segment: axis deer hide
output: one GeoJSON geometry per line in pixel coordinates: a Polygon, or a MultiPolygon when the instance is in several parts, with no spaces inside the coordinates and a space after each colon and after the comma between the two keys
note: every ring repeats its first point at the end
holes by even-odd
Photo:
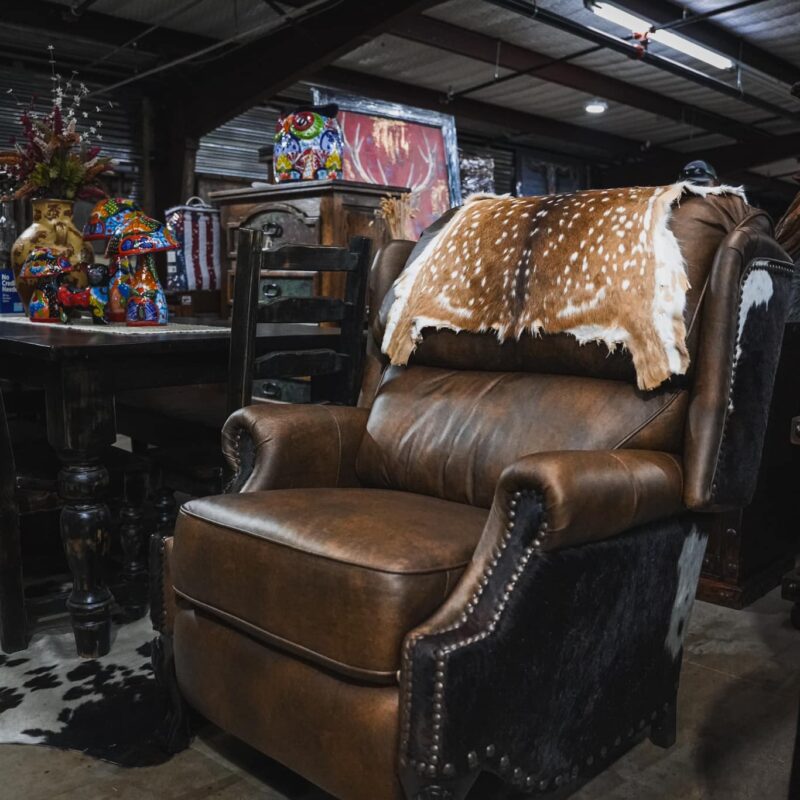
{"type": "Polygon", "coordinates": [[[672,208],[685,192],[700,195],[734,193],[744,197],[741,187],[700,187],[684,182],[668,186],[594,190],[554,196],[519,197],[474,194],[397,279],[382,347],[393,364],[406,364],[427,327],[477,333],[494,330],[500,340],[529,331],[535,335],[567,332],[582,342],[600,341],[613,351],[619,344],[630,350],[640,389],[653,389],[674,374],[685,374],[690,361],[685,342],[684,306],[688,284],[684,258],[668,224],[672,208]]]}

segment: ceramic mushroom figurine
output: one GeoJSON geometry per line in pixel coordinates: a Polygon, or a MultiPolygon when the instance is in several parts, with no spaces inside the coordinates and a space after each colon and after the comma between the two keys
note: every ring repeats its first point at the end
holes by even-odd
{"type": "Polygon", "coordinates": [[[58,291],[62,280],[73,268],[67,257],[49,248],[34,248],[28,254],[19,272],[19,279],[34,286],[29,302],[28,313],[31,321],[41,323],[58,323],[62,321],[61,311],[58,300],[58,291]]]}
{"type": "MultiPolygon", "coordinates": [[[[136,202],[127,198],[114,197],[103,199],[95,205],[83,230],[84,241],[107,241],[116,230],[142,211],[136,202]]],[[[108,299],[105,311],[105,318],[110,322],[125,322],[127,302],[130,295],[130,279],[133,272],[131,261],[126,256],[113,256],[109,263],[110,282],[108,288],[108,299]]]]}
{"type": "Polygon", "coordinates": [[[164,224],[140,213],[133,216],[111,235],[106,252],[109,257],[137,256],[137,266],[130,282],[130,294],[127,304],[126,321],[128,326],[151,326],[168,324],[168,312],[166,298],[157,276],[153,254],[157,252],[178,249],[178,244],[164,224]]]}

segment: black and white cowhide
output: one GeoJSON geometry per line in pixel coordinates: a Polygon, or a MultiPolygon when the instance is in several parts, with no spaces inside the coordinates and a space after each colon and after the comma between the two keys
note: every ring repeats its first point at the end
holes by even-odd
{"type": "Polygon", "coordinates": [[[164,715],[164,701],[155,681],[150,662],[150,641],[154,634],[147,618],[114,629],[116,634],[109,656],[94,660],[82,660],[76,654],[70,630],[36,634],[27,650],[9,655],[0,654],[0,743],[45,745],[65,749],[73,749],[124,766],[146,766],[164,762],[170,757],[155,744],[155,733],[164,715]]]}

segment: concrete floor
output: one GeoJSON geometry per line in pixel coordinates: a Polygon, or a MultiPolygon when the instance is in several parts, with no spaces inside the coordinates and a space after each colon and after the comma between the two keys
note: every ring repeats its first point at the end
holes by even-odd
{"type": "MultiPolygon", "coordinates": [[[[788,785],[800,688],[800,633],[788,624],[789,605],[781,600],[776,590],[742,613],[702,603],[696,605],[687,640],[680,696],[678,743],[667,752],[645,741],[573,796],[572,800],[788,800],[788,785]]],[[[75,753],[28,746],[0,745],[0,800],[112,800],[198,800],[203,797],[218,800],[330,800],[328,796],[280,766],[211,727],[200,734],[192,747],[162,766],[127,770],[75,753]]]]}

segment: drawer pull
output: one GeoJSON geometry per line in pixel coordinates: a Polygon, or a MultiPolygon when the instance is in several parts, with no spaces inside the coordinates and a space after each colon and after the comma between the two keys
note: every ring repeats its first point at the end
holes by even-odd
{"type": "Polygon", "coordinates": [[[268,221],[262,225],[262,230],[265,234],[267,236],[271,238],[281,238],[284,232],[282,227],[278,222],[268,221]]]}
{"type": "Polygon", "coordinates": [[[282,288],[278,284],[274,283],[265,283],[263,287],[263,293],[265,297],[270,298],[274,298],[282,296],[282,288]]]}
{"type": "Polygon", "coordinates": [[[272,399],[280,399],[282,395],[282,391],[279,384],[272,382],[265,382],[261,388],[261,392],[262,396],[272,399]]]}

